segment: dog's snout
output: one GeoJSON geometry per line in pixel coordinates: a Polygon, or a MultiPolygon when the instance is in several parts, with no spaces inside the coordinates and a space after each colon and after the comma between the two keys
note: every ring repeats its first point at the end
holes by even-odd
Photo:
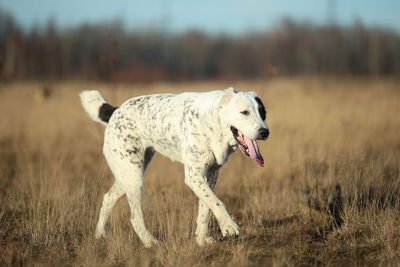
{"type": "Polygon", "coordinates": [[[266,139],[268,138],[269,134],[269,129],[267,128],[260,128],[259,131],[260,137],[265,140],[266,139]]]}

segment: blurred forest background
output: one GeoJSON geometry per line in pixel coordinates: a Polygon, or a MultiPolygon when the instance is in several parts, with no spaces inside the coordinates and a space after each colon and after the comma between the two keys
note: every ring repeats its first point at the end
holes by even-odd
{"type": "Polygon", "coordinates": [[[341,75],[364,76],[400,76],[400,33],[390,29],[364,26],[362,22],[357,20],[350,26],[339,26],[333,23],[318,26],[307,22],[301,22],[287,18],[281,20],[274,29],[237,34],[209,33],[197,30],[172,33],[156,27],[140,31],[126,30],[122,22],[84,24],[74,27],[59,29],[54,21],[50,19],[46,26],[32,27],[28,30],[20,28],[18,22],[10,14],[3,10],[0,14],[0,74],[1,80],[42,79],[83,79],[119,82],[151,81],[156,80],[187,80],[232,78],[239,79],[263,78],[278,75],[319,75],[334,76],[341,75]]]}

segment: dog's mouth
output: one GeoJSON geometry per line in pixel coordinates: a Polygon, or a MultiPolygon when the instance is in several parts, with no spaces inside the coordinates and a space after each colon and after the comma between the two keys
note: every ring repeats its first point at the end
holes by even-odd
{"type": "Polygon", "coordinates": [[[244,155],[245,155],[256,160],[258,164],[262,167],[264,166],[264,161],[262,156],[259,150],[259,148],[256,141],[247,137],[237,129],[235,127],[231,126],[230,128],[233,134],[234,139],[235,139],[244,155]]]}

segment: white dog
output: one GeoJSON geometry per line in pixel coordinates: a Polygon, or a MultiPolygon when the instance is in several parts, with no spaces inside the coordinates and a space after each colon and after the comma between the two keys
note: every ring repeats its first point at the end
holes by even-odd
{"type": "Polygon", "coordinates": [[[117,200],[126,194],[131,210],[131,222],[135,231],[145,246],[150,247],[157,242],[145,225],[142,207],[143,178],[145,170],[156,150],[172,160],[184,163],[185,181],[199,199],[199,208],[197,220],[196,241],[200,246],[215,241],[207,234],[210,211],[215,215],[223,235],[238,235],[240,230],[238,226],[232,219],[224,205],[214,192],[219,169],[239,146],[244,154],[256,160],[259,165],[263,166],[264,162],[255,140],[267,140],[269,133],[265,120],[266,114],[264,106],[255,92],[236,92],[233,88],[205,93],[162,94],[141,96],[130,99],[117,108],[109,105],[98,91],[84,91],[80,93],[82,105],[92,119],[106,125],[103,153],[115,177],[115,181],[109,192],[104,197],[96,230],[97,238],[105,235],[105,225],[117,200]]]}

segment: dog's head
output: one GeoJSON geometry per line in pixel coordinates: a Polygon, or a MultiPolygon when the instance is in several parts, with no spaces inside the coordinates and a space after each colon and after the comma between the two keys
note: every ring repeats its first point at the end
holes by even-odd
{"type": "Polygon", "coordinates": [[[264,166],[264,162],[259,150],[256,140],[266,140],[269,135],[269,129],[265,122],[266,116],[266,110],[261,100],[255,92],[236,92],[233,88],[225,89],[225,94],[222,98],[220,104],[220,117],[230,129],[233,137],[236,141],[242,152],[247,156],[255,159],[260,166],[264,166]]]}

